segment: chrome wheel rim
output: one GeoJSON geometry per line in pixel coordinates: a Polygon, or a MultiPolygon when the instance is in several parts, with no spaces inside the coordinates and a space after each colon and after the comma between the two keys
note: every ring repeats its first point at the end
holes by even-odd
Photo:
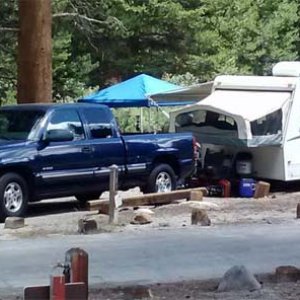
{"type": "Polygon", "coordinates": [[[10,182],[6,187],[4,193],[4,204],[7,211],[13,213],[17,212],[21,207],[23,202],[23,194],[21,186],[16,182],[10,182]]]}
{"type": "Polygon", "coordinates": [[[156,180],[156,191],[159,192],[168,192],[172,190],[172,180],[170,175],[166,172],[160,172],[157,177],[156,180]]]}

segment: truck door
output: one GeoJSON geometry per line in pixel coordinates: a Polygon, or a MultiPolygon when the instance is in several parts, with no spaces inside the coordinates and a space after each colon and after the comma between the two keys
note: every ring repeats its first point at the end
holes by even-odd
{"type": "Polygon", "coordinates": [[[66,190],[70,195],[70,191],[76,191],[87,188],[88,184],[93,180],[94,175],[94,171],[91,157],[93,149],[88,140],[84,131],[84,127],[76,109],[69,108],[67,109],[59,109],[52,112],[46,125],[45,134],[51,130],[58,130],[60,129],[72,131],[74,137],[72,141],[56,142],[51,142],[43,146],[39,149],[37,158],[40,171],[39,175],[43,192],[47,193],[48,191],[51,193],[55,192],[60,193],[66,190]]]}
{"type": "Polygon", "coordinates": [[[123,142],[116,129],[116,123],[110,110],[102,107],[93,108],[82,108],[81,112],[84,116],[85,122],[89,136],[90,142],[93,148],[92,159],[92,165],[96,168],[95,175],[96,180],[107,188],[109,187],[109,167],[116,164],[119,168],[119,178],[121,179],[125,165],[125,148],[123,142]]]}

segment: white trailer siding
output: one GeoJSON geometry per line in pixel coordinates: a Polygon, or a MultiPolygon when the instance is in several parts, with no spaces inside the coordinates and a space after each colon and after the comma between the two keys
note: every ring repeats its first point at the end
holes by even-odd
{"type": "Polygon", "coordinates": [[[285,163],[285,181],[300,180],[300,81],[299,77],[294,79],[297,80],[295,89],[292,97],[292,101],[289,110],[289,114],[287,120],[287,125],[283,143],[284,151],[283,155],[285,163]]]}
{"type": "MultiPolygon", "coordinates": [[[[264,147],[256,147],[250,148],[246,147],[236,147],[206,144],[202,144],[203,149],[202,156],[206,155],[205,154],[206,149],[223,150],[225,154],[233,155],[234,156],[240,152],[247,152],[252,154],[252,162],[253,176],[258,178],[287,181],[288,179],[285,173],[285,161],[284,148],[279,146],[271,147],[272,146],[264,147]]],[[[204,166],[204,156],[203,159],[202,163],[204,166]]],[[[300,139],[299,141],[299,151],[300,149],[300,139]]],[[[299,162],[300,165],[300,159],[299,162]]]]}
{"type": "Polygon", "coordinates": [[[285,179],[286,181],[299,180],[300,178],[300,140],[299,138],[285,143],[284,148],[285,169],[285,179]]]}
{"type": "Polygon", "coordinates": [[[246,152],[251,152],[253,156],[253,171],[255,177],[276,180],[286,180],[285,170],[284,151],[283,147],[259,147],[255,148],[248,148],[246,152]]]}

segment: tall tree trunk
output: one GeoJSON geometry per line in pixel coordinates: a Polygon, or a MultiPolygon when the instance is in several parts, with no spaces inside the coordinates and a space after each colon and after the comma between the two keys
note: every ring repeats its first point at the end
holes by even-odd
{"type": "Polygon", "coordinates": [[[52,44],[51,29],[52,23],[51,0],[19,0],[19,17],[20,27],[18,43],[18,80],[17,99],[18,103],[27,103],[48,102],[52,102],[52,44]]]}

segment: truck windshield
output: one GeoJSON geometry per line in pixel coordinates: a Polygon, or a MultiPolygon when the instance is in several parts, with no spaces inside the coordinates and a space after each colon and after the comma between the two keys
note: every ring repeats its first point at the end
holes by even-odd
{"type": "Polygon", "coordinates": [[[11,140],[25,140],[30,139],[30,134],[36,127],[44,115],[44,111],[36,110],[2,110],[0,113],[0,139],[11,140]]]}

